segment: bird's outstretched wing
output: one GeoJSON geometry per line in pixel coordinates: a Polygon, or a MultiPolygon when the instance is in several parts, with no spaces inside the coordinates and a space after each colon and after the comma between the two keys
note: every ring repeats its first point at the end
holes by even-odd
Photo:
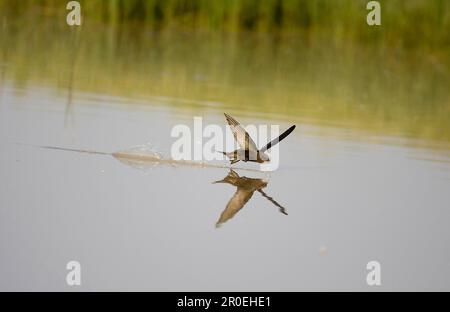
{"type": "Polygon", "coordinates": [[[235,193],[228,203],[225,209],[221,214],[219,219],[216,223],[216,227],[218,227],[233,217],[236,213],[242,209],[252,196],[255,190],[251,190],[238,187],[235,193]]]}
{"type": "Polygon", "coordinates": [[[258,149],[255,143],[251,138],[250,136],[240,124],[232,117],[225,113],[226,114],[224,114],[236,140],[241,147],[243,149],[247,151],[253,152],[257,153],[258,149]]]}
{"type": "Polygon", "coordinates": [[[263,190],[259,189],[258,190],[262,195],[264,197],[274,204],[274,205],[278,207],[280,212],[286,215],[287,215],[287,213],[286,209],[277,202],[271,197],[266,194],[263,190]]]}
{"type": "Polygon", "coordinates": [[[260,152],[264,152],[277,144],[282,140],[288,136],[295,128],[296,126],[294,125],[292,126],[284,132],[277,138],[268,143],[267,145],[260,149],[260,152]]]}

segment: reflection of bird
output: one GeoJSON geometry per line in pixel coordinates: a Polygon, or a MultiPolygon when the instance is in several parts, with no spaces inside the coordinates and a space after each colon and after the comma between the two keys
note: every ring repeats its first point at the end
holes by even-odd
{"type": "Polygon", "coordinates": [[[262,189],[267,186],[267,182],[261,179],[252,178],[244,177],[240,177],[234,170],[230,169],[230,171],[227,176],[223,179],[212,183],[227,183],[233,185],[237,187],[236,191],[232,198],[230,199],[216,224],[216,228],[233,217],[236,213],[242,209],[252,196],[255,191],[259,192],[276,206],[279,207],[280,212],[287,215],[286,209],[279,204],[272,198],[267,195],[262,189]]]}
{"type": "Polygon", "coordinates": [[[266,162],[270,160],[268,156],[264,152],[277,144],[291,133],[295,129],[295,125],[292,126],[278,137],[267,144],[262,149],[258,149],[255,143],[250,136],[240,124],[232,117],[225,113],[224,114],[236,140],[241,148],[232,152],[227,153],[225,152],[221,152],[225,155],[231,160],[231,164],[235,163],[241,160],[246,162],[249,161],[255,162],[262,163],[266,162]]]}

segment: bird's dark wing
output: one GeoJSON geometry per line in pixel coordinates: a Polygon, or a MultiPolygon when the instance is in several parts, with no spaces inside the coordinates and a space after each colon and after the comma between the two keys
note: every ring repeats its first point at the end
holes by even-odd
{"type": "Polygon", "coordinates": [[[258,191],[262,194],[262,196],[269,200],[271,202],[276,206],[278,207],[280,212],[286,215],[287,215],[287,212],[285,208],[278,203],[271,197],[266,194],[263,190],[259,189],[258,191]]]}
{"type": "Polygon", "coordinates": [[[264,152],[277,144],[285,138],[294,130],[296,126],[294,125],[292,126],[284,132],[277,138],[268,143],[267,145],[260,149],[260,152],[264,152]]]}
{"type": "Polygon", "coordinates": [[[255,190],[251,190],[238,187],[235,193],[228,203],[225,209],[221,214],[219,219],[216,224],[216,227],[218,227],[233,217],[236,213],[242,209],[252,196],[255,190]]]}
{"type": "Polygon", "coordinates": [[[226,114],[224,114],[236,140],[241,147],[243,149],[247,151],[253,152],[257,153],[258,149],[255,143],[251,138],[250,136],[240,124],[232,117],[225,113],[226,114]]]}

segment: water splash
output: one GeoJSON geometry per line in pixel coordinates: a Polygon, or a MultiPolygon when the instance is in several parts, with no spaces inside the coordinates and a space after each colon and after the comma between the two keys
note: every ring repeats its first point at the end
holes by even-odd
{"type": "Polygon", "coordinates": [[[159,150],[159,148],[151,143],[146,143],[144,144],[136,145],[129,148],[125,150],[112,153],[112,156],[119,160],[121,162],[133,168],[143,170],[147,169],[151,169],[165,162],[166,160],[163,154],[159,150]]]}

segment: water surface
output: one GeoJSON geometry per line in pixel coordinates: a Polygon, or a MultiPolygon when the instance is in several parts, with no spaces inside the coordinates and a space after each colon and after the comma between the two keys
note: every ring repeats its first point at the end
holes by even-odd
{"type": "Polygon", "coordinates": [[[449,290],[450,258],[449,246],[450,192],[449,66],[443,52],[406,51],[385,47],[375,50],[359,46],[337,46],[327,42],[307,42],[302,39],[277,42],[265,37],[236,37],[183,34],[160,35],[149,32],[115,34],[114,29],[68,33],[44,22],[37,33],[26,27],[3,26],[3,34],[0,93],[0,171],[3,183],[0,189],[1,290],[71,290],[65,283],[66,263],[74,259],[82,264],[82,290],[210,290],[214,291],[265,290],[374,290],[366,285],[366,264],[373,259],[382,264],[382,290],[449,290]],[[217,221],[238,187],[225,183],[212,183],[228,176],[229,169],[140,162],[127,163],[110,155],[140,145],[168,156],[173,139],[169,136],[173,126],[182,123],[191,125],[194,116],[202,116],[205,122],[226,125],[222,113],[227,111],[244,124],[279,124],[283,130],[295,122],[297,129],[281,145],[281,166],[270,174],[236,169],[238,176],[253,179],[255,192],[245,205],[217,228],[217,221]],[[99,152],[91,153],[36,147],[42,146],[99,152]],[[286,215],[258,189],[287,210],[286,215]]]}

